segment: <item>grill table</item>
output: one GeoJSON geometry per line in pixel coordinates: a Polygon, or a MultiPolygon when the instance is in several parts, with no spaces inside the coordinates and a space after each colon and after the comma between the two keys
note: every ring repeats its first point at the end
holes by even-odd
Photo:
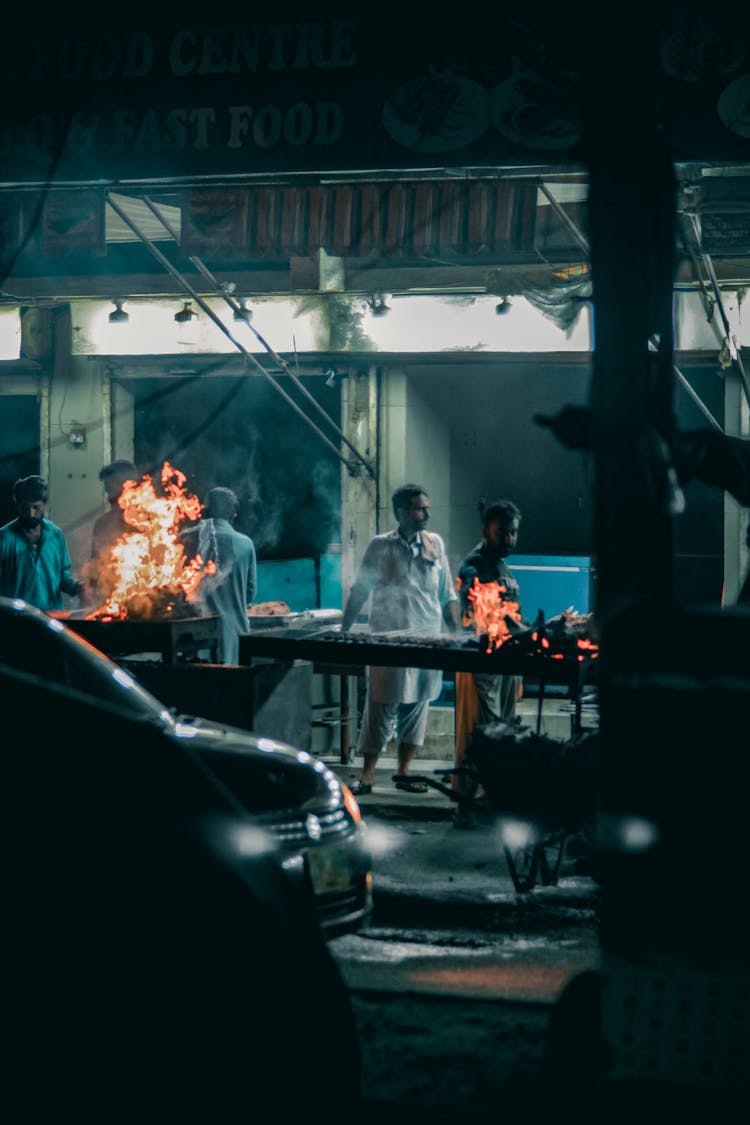
{"type": "Polygon", "coordinates": [[[255,630],[250,634],[240,636],[239,659],[240,664],[251,664],[254,658],[268,658],[290,663],[297,658],[312,661],[315,672],[339,675],[341,681],[342,703],[341,763],[346,764],[349,759],[348,731],[349,713],[348,689],[345,685],[346,677],[362,674],[367,665],[429,668],[451,673],[459,671],[519,675],[527,682],[538,684],[540,689],[537,713],[537,732],[540,728],[545,686],[561,685],[575,705],[574,728],[580,730],[582,689],[594,657],[575,650],[557,655],[545,652],[523,650],[510,644],[488,654],[475,643],[462,642],[451,637],[423,638],[361,632],[316,632],[313,636],[309,631],[277,628],[269,631],[255,630]]]}
{"type": "Polygon", "coordinates": [[[62,622],[111,658],[144,653],[158,652],[163,662],[169,664],[182,662],[198,657],[199,652],[209,650],[211,662],[218,663],[221,638],[219,614],[208,616],[138,620],[127,619],[107,621],[71,617],[61,618],[62,622]]]}

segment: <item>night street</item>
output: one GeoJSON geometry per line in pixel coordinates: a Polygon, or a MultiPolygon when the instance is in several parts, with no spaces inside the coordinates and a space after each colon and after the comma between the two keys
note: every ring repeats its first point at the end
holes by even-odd
{"type": "Polygon", "coordinates": [[[750,913],[745,908],[750,642],[750,7],[688,0],[427,10],[287,2],[282,9],[152,5],[152,11],[10,10],[0,48],[0,695],[9,864],[4,985],[9,1117],[25,1125],[301,1125],[321,1118],[346,1125],[729,1125],[750,1120],[750,913]]]}
{"type": "MultiPolygon", "coordinates": [[[[502,1086],[516,1073],[541,1067],[545,1033],[552,1006],[574,974],[600,967],[597,924],[598,890],[590,877],[564,873],[556,887],[540,887],[520,898],[514,889],[496,827],[484,826],[468,832],[455,829],[442,808],[420,809],[412,797],[411,810],[392,801],[389,814],[367,816],[369,842],[374,852],[374,911],[371,924],[359,932],[334,939],[329,946],[350,992],[363,1047],[364,1097],[421,1110],[499,1112],[502,1086]]],[[[384,777],[380,809],[388,799],[388,784],[384,777]]]]}

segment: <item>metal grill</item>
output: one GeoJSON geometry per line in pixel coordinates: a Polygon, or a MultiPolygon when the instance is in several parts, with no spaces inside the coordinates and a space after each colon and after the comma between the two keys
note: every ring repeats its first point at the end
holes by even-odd
{"type": "Polygon", "coordinates": [[[313,635],[303,630],[286,629],[264,632],[258,631],[240,637],[240,663],[251,664],[254,657],[267,657],[290,662],[296,659],[311,660],[318,668],[337,667],[359,668],[370,665],[440,669],[447,672],[461,671],[521,675],[532,681],[565,684],[577,690],[592,659],[586,652],[573,650],[550,652],[509,643],[488,654],[478,638],[399,636],[394,634],[344,633],[329,631],[313,635]]]}

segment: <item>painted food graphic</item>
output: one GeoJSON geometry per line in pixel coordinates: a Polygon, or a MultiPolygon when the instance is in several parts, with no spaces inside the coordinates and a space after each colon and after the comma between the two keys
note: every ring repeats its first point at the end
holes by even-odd
{"type": "Polygon", "coordinates": [[[724,126],[739,137],[750,138],[750,74],[744,74],[733,81],[722,91],[717,103],[717,113],[724,126]]]}
{"type": "Polygon", "coordinates": [[[492,100],[492,123],[504,137],[522,146],[543,149],[561,149],[574,144],[579,140],[581,129],[580,113],[575,97],[561,86],[552,82],[531,71],[517,71],[495,88],[492,100]]]}
{"type": "Polygon", "coordinates": [[[478,139],[489,126],[489,99],[487,91],[477,83],[449,72],[431,73],[409,82],[396,89],[384,105],[382,117],[384,127],[392,138],[404,147],[417,151],[436,152],[459,149],[478,139]]]}
{"type": "Polygon", "coordinates": [[[664,30],[660,38],[660,60],[665,73],[671,78],[685,82],[694,82],[717,75],[728,75],[736,71],[742,64],[745,52],[740,40],[722,35],[707,18],[698,17],[691,24],[686,14],[678,12],[675,26],[664,30]]]}

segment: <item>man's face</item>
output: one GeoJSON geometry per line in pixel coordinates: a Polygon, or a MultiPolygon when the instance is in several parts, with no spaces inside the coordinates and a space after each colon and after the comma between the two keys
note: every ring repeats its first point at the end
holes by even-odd
{"type": "Polygon", "coordinates": [[[44,515],[46,505],[46,501],[41,499],[32,501],[19,501],[17,507],[21,526],[28,529],[32,529],[39,526],[44,515]]]}
{"type": "Polygon", "coordinates": [[[115,505],[123,490],[124,485],[126,481],[135,479],[132,475],[121,475],[110,476],[104,483],[105,493],[110,504],[115,505]]]}
{"type": "Polygon", "coordinates": [[[409,509],[399,509],[399,530],[405,535],[410,537],[427,525],[429,519],[430,503],[426,494],[420,493],[412,498],[409,509]]]}
{"type": "Polygon", "coordinates": [[[497,556],[503,558],[508,556],[515,548],[517,542],[519,527],[519,519],[515,517],[502,517],[491,521],[483,528],[483,535],[486,542],[497,556]]]}

